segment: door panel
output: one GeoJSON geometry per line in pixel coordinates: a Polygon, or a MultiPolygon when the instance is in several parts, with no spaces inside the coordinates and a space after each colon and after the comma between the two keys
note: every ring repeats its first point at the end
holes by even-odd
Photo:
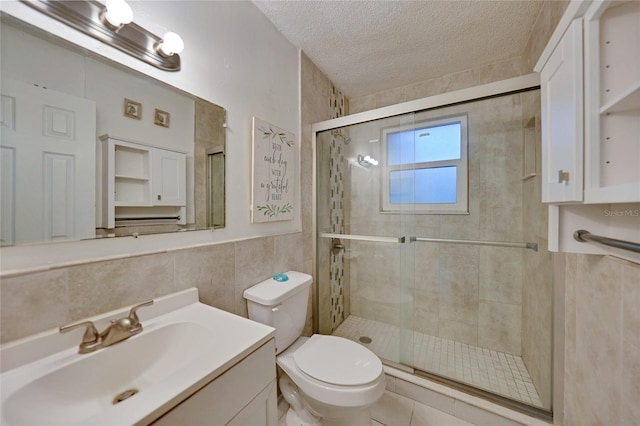
{"type": "Polygon", "coordinates": [[[95,102],[14,80],[2,79],[2,136],[3,160],[2,245],[8,245],[59,239],[72,239],[93,238],[95,234],[95,189],[96,109],[95,102]],[[5,163],[11,165],[13,175],[4,169],[5,163]],[[12,193],[14,202],[5,202],[5,198],[10,199],[12,193]],[[13,159],[8,153],[12,149],[13,159]]]}

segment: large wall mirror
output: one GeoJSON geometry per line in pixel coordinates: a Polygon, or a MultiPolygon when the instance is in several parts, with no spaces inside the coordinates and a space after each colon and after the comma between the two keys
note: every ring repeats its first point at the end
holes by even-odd
{"type": "Polygon", "coordinates": [[[1,16],[1,83],[0,232],[3,246],[55,241],[216,228],[225,227],[225,112],[223,108],[105,59],[6,15],[1,16]]]}

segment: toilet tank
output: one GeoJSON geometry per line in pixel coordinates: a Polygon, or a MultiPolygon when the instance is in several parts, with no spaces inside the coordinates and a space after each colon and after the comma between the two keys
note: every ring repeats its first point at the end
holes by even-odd
{"type": "Polygon", "coordinates": [[[284,274],[290,278],[286,281],[276,281],[273,277],[244,290],[244,297],[247,301],[248,315],[250,319],[276,328],[275,334],[276,354],[280,353],[295,341],[302,333],[306,320],[309,295],[312,279],[310,275],[294,271],[289,271],[284,274]]]}

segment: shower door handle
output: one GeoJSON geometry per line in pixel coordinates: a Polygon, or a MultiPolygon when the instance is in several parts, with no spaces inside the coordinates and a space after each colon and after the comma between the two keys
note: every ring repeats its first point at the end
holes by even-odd
{"type": "Polygon", "coordinates": [[[352,240],[367,241],[372,242],[397,243],[405,243],[405,236],[397,237],[371,236],[367,235],[344,234],[332,233],[320,233],[320,237],[325,238],[339,239],[352,240]]]}
{"type": "Polygon", "coordinates": [[[333,255],[337,256],[341,251],[345,250],[345,246],[341,243],[340,239],[334,238],[332,240],[332,248],[331,250],[333,255]]]}

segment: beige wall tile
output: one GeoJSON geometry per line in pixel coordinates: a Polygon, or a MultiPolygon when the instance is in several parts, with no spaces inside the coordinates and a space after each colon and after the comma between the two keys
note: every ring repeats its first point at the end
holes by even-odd
{"type": "MultiPolygon", "coordinates": [[[[120,308],[191,287],[198,287],[201,302],[244,316],[247,315],[246,302],[242,296],[244,289],[274,274],[275,237],[265,237],[234,243],[225,243],[145,256],[139,256],[103,262],[90,263],[39,273],[1,279],[1,319],[2,343],[81,319],[120,308]],[[242,277],[237,277],[237,270],[242,270],[242,277]],[[236,265],[236,259],[240,259],[241,265],[236,265]]],[[[281,243],[297,241],[301,234],[286,235],[281,243]]],[[[312,320],[309,314],[307,328],[311,329],[312,320]]],[[[295,262],[299,262],[298,255],[291,255],[295,262]]]]}
{"type": "Polygon", "coordinates": [[[419,386],[401,379],[396,379],[395,388],[395,392],[400,395],[402,395],[420,403],[433,407],[437,407],[441,411],[450,414],[455,414],[455,399],[438,392],[419,386]]]}
{"type": "Polygon", "coordinates": [[[410,426],[440,426],[444,425],[451,426],[473,426],[474,424],[468,422],[455,417],[449,414],[444,413],[440,410],[418,403],[415,404],[410,426]]]}
{"type": "Polygon", "coordinates": [[[462,71],[431,79],[373,94],[351,99],[349,105],[351,114],[436,95],[518,76],[532,72],[532,68],[527,67],[523,57],[518,56],[506,60],[481,66],[477,68],[462,71]]]}
{"type": "Polygon", "coordinates": [[[622,267],[618,261],[606,256],[582,255],[567,256],[567,331],[565,367],[565,409],[564,418],[565,424],[582,424],[586,425],[609,424],[620,424],[620,416],[622,395],[621,391],[623,371],[620,361],[622,356],[622,267]],[[571,291],[575,292],[575,308],[571,306],[571,291]],[[572,319],[570,309],[575,311],[575,324],[571,323],[572,319]],[[571,339],[575,333],[575,350],[571,339]],[[575,267],[575,273],[569,269],[575,267]]]}
{"type": "MultiPolygon", "coordinates": [[[[313,166],[312,134],[311,125],[331,118],[329,103],[332,85],[328,78],[321,71],[308,57],[305,53],[301,52],[300,68],[301,78],[301,126],[302,132],[300,140],[301,163],[300,167],[301,181],[302,257],[303,265],[312,265],[307,268],[307,273],[312,273],[315,249],[313,245],[313,234],[315,230],[313,224],[313,190],[312,186],[313,166]]],[[[316,298],[319,273],[316,275],[312,289],[313,300],[311,306],[313,316],[318,317],[320,324],[325,324],[319,328],[325,330],[329,319],[327,315],[323,317],[316,310],[316,298]]],[[[305,330],[307,334],[312,325],[313,321],[308,319],[305,330]]],[[[345,113],[349,112],[349,103],[345,98],[345,113]]],[[[328,288],[320,290],[328,295],[328,288]]]]}
{"type": "Polygon", "coordinates": [[[73,320],[68,311],[68,278],[66,270],[56,270],[2,279],[2,292],[0,300],[0,316],[1,344],[32,334],[64,325],[73,320]]]}
{"type": "Polygon", "coordinates": [[[273,237],[274,239],[274,265],[275,271],[285,272],[290,270],[302,272],[303,266],[303,252],[301,249],[303,241],[303,237],[302,233],[282,235],[273,237]]]}
{"type": "Polygon", "coordinates": [[[479,305],[478,346],[512,354],[520,356],[521,352],[521,306],[518,304],[512,304],[496,302],[481,301],[479,305]]]}
{"type": "Polygon", "coordinates": [[[522,426],[522,424],[474,406],[456,399],[455,404],[455,417],[468,421],[478,426],[522,426]]]}
{"type": "Polygon", "coordinates": [[[175,291],[173,252],[152,255],[134,257],[110,261],[86,264],[68,268],[69,308],[70,315],[73,321],[149,300],[175,291]]]}
{"type": "Polygon", "coordinates": [[[622,268],[623,298],[622,336],[622,362],[621,413],[620,424],[636,424],[640,422],[640,366],[640,265],[625,262],[622,268]]]}
{"type": "Polygon", "coordinates": [[[567,0],[545,0],[542,6],[532,29],[530,37],[523,53],[523,61],[526,70],[532,71],[561,17],[570,2],[567,0]]]}
{"type": "Polygon", "coordinates": [[[276,272],[274,266],[274,237],[266,237],[235,242],[235,304],[234,313],[247,317],[247,311],[246,302],[243,296],[244,290],[270,277],[276,272]]]}
{"type": "Polygon", "coordinates": [[[518,250],[507,248],[479,247],[479,298],[486,301],[500,302],[520,305],[522,302],[522,290],[523,274],[522,253],[518,250]]]}
{"type": "Polygon", "coordinates": [[[226,243],[217,245],[177,251],[175,255],[175,268],[176,290],[192,287],[198,287],[200,302],[231,312],[235,312],[235,262],[234,243],[226,243]]]}

